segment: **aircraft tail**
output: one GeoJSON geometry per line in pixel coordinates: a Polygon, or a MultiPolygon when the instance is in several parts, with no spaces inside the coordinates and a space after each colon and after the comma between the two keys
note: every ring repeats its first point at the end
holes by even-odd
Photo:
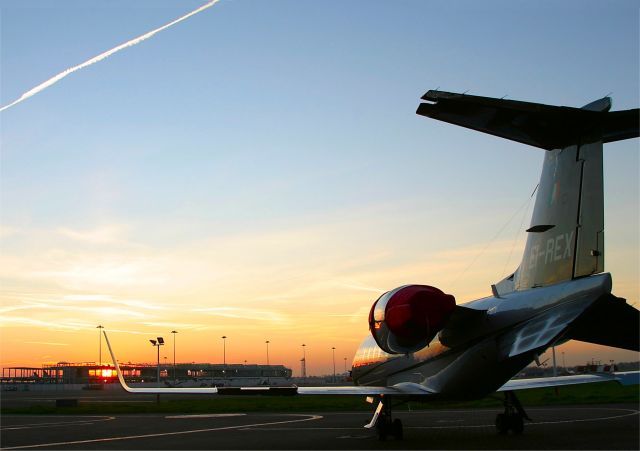
{"type": "Polygon", "coordinates": [[[553,284],[604,271],[604,221],[602,155],[603,143],[616,141],[640,136],[639,109],[611,112],[611,98],[605,97],[580,108],[563,107],[434,91],[429,91],[422,98],[429,101],[418,106],[416,113],[547,150],[545,157],[527,241],[522,261],[516,272],[496,285],[497,294],[553,284]]]}

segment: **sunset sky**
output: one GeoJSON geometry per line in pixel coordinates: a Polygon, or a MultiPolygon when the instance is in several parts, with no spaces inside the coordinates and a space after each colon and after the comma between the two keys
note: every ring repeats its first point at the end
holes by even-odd
{"type": "MultiPolygon", "coordinates": [[[[340,371],[368,332],[366,318],[372,303],[383,292],[408,283],[435,285],[463,302],[490,295],[490,286],[519,265],[544,151],[415,115],[423,92],[434,89],[577,107],[610,94],[615,110],[637,108],[640,102],[640,17],[637,1],[376,1],[225,0],[145,40],[78,71],[1,113],[0,209],[0,366],[39,366],[43,363],[98,361],[98,325],[104,325],[121,361],[154,362],[156,354],[147,339],[162,335],[168,343],[160,354],[172,361],[172,330],[176,329],[177,362],[222,362],[222,335],[227,336],[227,363],[266,363],[266,339],[271,363],[282,363],[299,374],[302,342],[306,344],[309,374],[331,373],[333,346],[340,371]]],[[[59,73],[204,5],[204,0],[3,0],[0,9],[0,104],[4,106],[59,73]]],[[[614,293],[637,307],[640,295],[639,144],[637,139],[607,145],[604,152],[606,269],[613,274],[614,293]]],[[[570,366],[589,360],[637,360],[639,354],[572,342],[559,348],[570,366]]],[[[102,361],[109,362],[103,341],[102,361]]]]}

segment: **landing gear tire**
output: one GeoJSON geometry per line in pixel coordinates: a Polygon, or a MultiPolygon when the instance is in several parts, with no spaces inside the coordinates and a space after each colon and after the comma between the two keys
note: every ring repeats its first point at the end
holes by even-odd
{"type": "Polygon", "coordinates": [[[402,423],[400,419],[396,418],[393,422],[391,427],[392,433],[396,440],[402,440],[403,438],[403,427],[402,423]]]}
{"type": "Polygon", "coordinates": [[[524,430],[524,419],[531,421],[517,398],[513,392],[507,391],[505,395],[504,405],[505,409],[503,413],[497,415],[495,423],[498,434],[505,435],[510,430],[516,435],[521,435],[524,430]]]}
{"type": "Polygon", "coordinates": [[[372,419],[364,428],[370,429],[375,427],[378,437],[380,441],[385,441],[388,436],[393,436],[397,440],[403,440],[403,426],[400,419],[392,419],[392,415],[390,399],[385,399],[386,402],[380,401],[372,419]]]}
{"type": "Polygon", "coordinates": [[[519,415],[513,415],[510,419],[510,428],[513,432],[513,433],[517,435],[521,435],[523,433],[524,429],[524,421],[522,415],[517,414],[519,415]]]}
{"type": "Polygon", "coordinates": [[[376,426],[377,433],[379,441],[386,441],[388,434],[389,436],[390,423],[386,415],[381,415],[378,419],[376,426]]]}
{"type": "Polygon", "coordinates": [[[495,423],[498,434],[505,435],[511,430],[515,435],[521,435],[524,430],[524,421],[522,415],[516,414],[506,414],[502,413],[497,415],[496,418],[495,423]]]}
{"type": "Polygon", "coordinates": [[[397,418],[391,421],[389,417],[385,416],[378,419],[376,426],[378,437],[380,441],[385,441],[389,436],[393,436],[397,440],[403,440],[403,428],[402,421],[397,418]]]}
{"type": "Polygon", "coordinates": [[[496,417],[495,423],[498,434],[504,435],[508,433],[509,428],[508,419],[507,415],[503,414],[498,414],[496,417]]]}

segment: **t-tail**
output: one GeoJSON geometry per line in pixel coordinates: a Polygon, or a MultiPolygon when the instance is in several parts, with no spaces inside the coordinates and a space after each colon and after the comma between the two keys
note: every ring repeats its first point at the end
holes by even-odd
{"type": "Polygon", "coordinates": [[[604,270],[603,144],[639,136],[639,109],[610,112],[611,99],[606,97],[579,108],[564,107],[435,91],[429,91],[421,98],[429,103],[422,103],[417,110],[418,114],[545,149],[546,153],[525,249],[520,265],[515,272],[495,285],[497,293],[501,294],[549,285],[598,273],[604,270]]]}

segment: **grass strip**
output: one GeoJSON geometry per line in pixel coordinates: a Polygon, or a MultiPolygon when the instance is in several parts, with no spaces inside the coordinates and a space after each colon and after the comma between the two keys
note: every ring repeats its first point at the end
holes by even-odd
{"type": "MultiPolygon", "coordinates": [[[[181,399],[166,395],[161,395],[159,403],[153,402],[139,403],[132,399],[131,403],[126,402],[112,403],[104,402],[96,403],[81,401],[77,407],[56,407],[50,404],[34,405],[27,407],[0,407],[1,414],[85,414],[104,415],[127,414],[169,414],[178,413],[187,414],[249,412],[311,412],[334,411],[369,411],[373,408],[359,396],[255,396],[203,397],[199,399],[181,399]]],[[[633,403],[637,406],[640,402],[640,386],[622,386],[615,382],[568,386],[557,388],[544,388],[518,391],[518,397],[524,406],[633,403]]],[[[424,399],[426,402],[413,402],[397,407],[397,411],[408,410],[458,408],[502,407],[502,394],[495,394],[478,400],[453,402],[424,399]]]]}

